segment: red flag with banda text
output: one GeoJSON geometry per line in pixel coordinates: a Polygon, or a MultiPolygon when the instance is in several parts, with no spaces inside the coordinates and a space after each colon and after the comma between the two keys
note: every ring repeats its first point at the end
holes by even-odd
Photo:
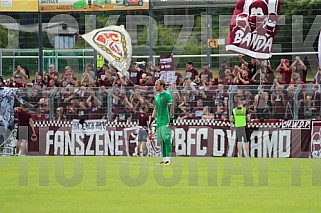
{"type": "Polygon", "coordinates": [[[226,50],[236,52],[242,54],[247,55],[253,58],[263,59],[267,59],[271,58],[272,48],[274,42],[274,38],[276,31],[278,17],[280,10],[281,0],[238,0],[230,24],[230,30],[229,34],[227,38],[226,46],[226,50]]]}

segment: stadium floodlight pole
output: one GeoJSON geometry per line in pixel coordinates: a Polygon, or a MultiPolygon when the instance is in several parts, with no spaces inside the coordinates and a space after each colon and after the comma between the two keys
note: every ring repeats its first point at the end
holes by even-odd
{"type": "Polygon", "coordinates": [[[41,76],[43,76],[43,40],[42,35],[43,37],[42,26],[42,14],[39,10],[38,15],[38,43],[39,47],[38,52],[38,70],[41,76]]]}

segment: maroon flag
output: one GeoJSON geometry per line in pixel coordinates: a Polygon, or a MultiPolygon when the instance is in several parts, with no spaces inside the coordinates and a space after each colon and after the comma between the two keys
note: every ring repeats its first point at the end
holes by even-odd
{"type": "Polygon", "coordinates": [[[265,59],[271,58],[271,55],[278,18],[280,10],[281,0],[238,0],[230,24],[230,30],[229,34],[227,38],[226,51],[232,51],[252,57],[252,58],[265,59]]]}

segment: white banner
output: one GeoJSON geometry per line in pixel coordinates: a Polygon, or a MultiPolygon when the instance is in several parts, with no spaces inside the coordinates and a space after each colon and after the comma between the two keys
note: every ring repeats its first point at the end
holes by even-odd
{"type": "Polygon", "coordinates": [[[131,39],[128,33],[125,29],[123,25],[119,26],[107,26],[109,27],[94,30],[89,33],[82,35],[82,38],[89,44],[99,53],[114,67],[123,73],[129,69],[131,61],[132,51],[131,39]]]}

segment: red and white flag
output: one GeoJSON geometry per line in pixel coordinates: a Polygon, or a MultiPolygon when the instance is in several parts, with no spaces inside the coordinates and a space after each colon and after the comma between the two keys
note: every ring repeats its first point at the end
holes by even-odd
{"type": "Polygon", "coordinates": [[[119,26],[109,26],[105,28],[97,29],[90,32],[81,36],[81,37],[108,61],[113,67],[117,69],[123,73],[129,69],[131,61],[132,53],[132,48],[131,39],[128,33],[125,29],[123,25],[119,26]]]}
{"type": "Polygon", "coordinates": [[[226,50],[236,52],[242,54],[247,55],[253,58],[263,59],[267,59],[271,58],[272,48],[274,41],[274,36],[275,36],[278,18],[280,11],[281,0],[238,0],[230,24],[230,31],[226,41],[226,50]]]}

